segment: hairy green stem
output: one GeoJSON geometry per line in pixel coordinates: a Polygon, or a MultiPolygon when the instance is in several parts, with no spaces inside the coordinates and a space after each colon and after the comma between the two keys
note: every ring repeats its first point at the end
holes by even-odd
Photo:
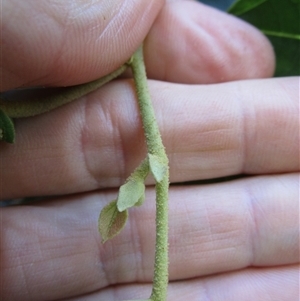
{"type": "Polygon", "coordinates": [[[131,180],[136,181],[145,181],[146,178],[149,172],[149,161],[147,156],[140,164],[131,174],[125,182],[127,182],[131,180]]]}
{"type": "Polygon", "coordinates": [[[163,145],[156,120],[154,110],[151,101],[147,83],[147,79],[143,57],[143,51],[141,46],[133,56],[132,59],[131,66],[134,77],[140,111],[142,119],[146,140],[148,151],[151,155],[156,155],[167,167],[162,180],[160,182],[156,182],[156,238],[155,261],[153,284],[152,293],[150,299],[152,301],[165,301],[167,297],[168,275],[168,196],[169,180],[168,161],[164,146],[163,145]]]}
{"type": "Polygon", "coordinates": [[[117,77],[123,73],[128,67],[128,63],[124,63],[121,67],[109,74],[101,78],[87,83],[74,86],[58,88],[51,88],[48,95],[41,98],[37,97],[33,99],[25,99],[13,101],[14,100],[8,100],[0,99],[0,109],[8,116],[12,118],[30,117],[33,116],[50,111],[56,108],[68,103],[81,97],[99,88],[113,79],[117,77]]]}

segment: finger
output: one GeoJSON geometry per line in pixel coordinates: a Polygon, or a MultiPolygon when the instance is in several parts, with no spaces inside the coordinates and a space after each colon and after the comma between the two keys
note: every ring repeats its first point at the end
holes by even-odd
{"type": "Polygon", "coordinates": [[[149,77],[170,82],[191,83],[212,83],[230,81],[240,79],[268,77],[272,75],[274,70],[274,55],[272,47],[266,37],[255,28],[236,18],[218,10],[194,1],[176,1],[165,5],[151,28],[145,42],[145,53],[149,77]]]}
{"type": "MultiPolygon", "coordinates": [[[[21,86],[40,85],[72,85],[89,81],[109,73],[127,60],[144,38],[160,8],[163,1],[149,2],[126,2],[122,8],[120,2],[115,1],[108,5],[101,1],[91,3],[84,6],[80,3],[70,6],[68,1],[60,7],[46,1],[27,1],[21,5],[6,1],[2,24],[6,25],[2,33],[2,59],[1,91],[21,86]],[[16,15],[17,22],[12,22],[11,14],[16,15]]],[[[204,82],[216,82],[244,78],[271,76],[274,68],[274,56],[270,45],[264,37],[251,27],[232,17],[197,3],[170,3],[165,6],[146,42],[145,52],[150,77],[171,81],[195,83],[204,82]],[[230,35],[235,37],[235,42],[229,41],[223,32],[225,24],[230,35]],[[178,43],[172,38],[177,31],[182,35],[181,39],[184,43],[178,43]],[[171,40],[167,44],[161,45],[165,40],[166,31],[171,40]],[[170,33],[169,19],[176,21],[170,33]],[[203,24],[199,24],[199,20],[205,19],[211,17],[203,24]],[[170,57],[179,63],[170,64],[170,57]],[[191,51],[194,55],[187,55],[187,50],[191,51]],[[193,18],[185,17],[191,14],[193,18]],[[215,49],[213,54],[211,49],[215,49]]]]}
{"type": "MultiPolygon", "coordinates": [[[[217,301],[232,300],[230,301],[253,300],[267,300],[268,298],[273,301],[298,301],[299,293],[299,265],[272,268],[256,269],[246,269],[229,273],[214,276],[183,281],[170,282],[168,292],[168,301],[186,301],[184,300],[197,301],[208,300],[217,301]]],[[[107,289],[84,296],[84,301],[109,300],[115,301],[122,300],[136,300],[144,298],[151,293],[151,284],[138,284],[130,285],[126,284],[107,288],[107,289]]],[[[64,301],[80,301],[83,296],[79,296],[64,301]]]]}
{"type": "Polygon", "coordinates": [[[2,7],[1,53],[2,57],[1,64],[1,91],[23,86],[34,85],[57,85],[61,86],[86,82],[102,76],[116,69],[127,60],[142,42],[163,4],[164,0],[140,1],[71,1],[22,1],[14,0],[12,1],[4,1],[2,7]]]}
{"type": "MultiPolygon", "coordinates": [[[[116,284],[151,282],[153,271],[154,245],[154,219],[155,209],[153,189],[148,189],[146,202],[142,207],[131,210],[128,224],[120,235],[102,246],[96,225],[101,208],[115,197],[116,192],[96,193],[85,195],[75,195],[65,199],[59,198],[42,205],[25,206],[17,208],[2,208],[2,289],[3,298],[15,300],[40,300],[42,290],[44,299],[61,299],[91,292],[116,284]]],[[[299,219],[298,212],[299,200],[298,196],[299,174],[290,175],[264,176],[219,184],[198,186],[171,187],[170,197],[170,223],[169,227],[170,265],[170,280],[180,280],[229,271],[239,270],[248,267],[271,267],[299,263],[299,219]]]]}
{"type": "MultiPolygon", "coordinates": [[[[243,81],[217,85],[201,86],[190,86],[156,82],[150,82],[151,93],[157,117],[170,162],[171,182],[179,182],[214,178],[244,173],[253,174],[290,172],[299,170],[299,134],[298,93],[299,82],[297,78],[276,79],[243,81]]],[[[36,195],[66,194],[103,188],[120,186],[146,155],[143,131],[132,86],[127,80],[109,84],[109,85],[79,101],[46,114],[31,118],[16,121],[16,145],[2,145],[1,154],[1,198],[9,198],[36,195]]]]}

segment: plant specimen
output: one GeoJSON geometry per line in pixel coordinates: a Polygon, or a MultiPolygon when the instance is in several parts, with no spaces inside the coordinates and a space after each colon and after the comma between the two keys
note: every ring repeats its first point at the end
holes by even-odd
{"type": "Polygon", "coordinates": [[[104,207],[100,214],[98,224],[99,231],[102,237],[102,243],[112,238],[120,232],[126,223],[129,208],[141,205],[145,198],[145,179],[151,171],[156,183],[156,244],[154,270],[153,287],[149,301],[165,301],[167,296],[168,274],[168,199],[169,177],[169,169],[167,156],[162,142],[148,90],[146,73],[143,57],[142,45],[128,61],[115,71],[97,80],[85,84],[58,89],[54,93],[40,99],[31,99],[19,101],[15,101],[0,99],[0,139],[9,143],[13,143],[15,139],[15,132],[12,118],[16,118],[33,116],[47,112],[81,97],[90,92],[98,88],[120,75],[129,67],[132,69],[140,113],[142,120],[147,148],[147,153],[146,157],[134,171],[120,188],[117,199],[113,201],[104,207]]]}
{"type": "MultiPolygon", "coordinates": [[[[75,86],[53,89],[52,93],[42,98],[23,100],[4,100],[5,94],[0,97],[0,139],[9,143],[13,143],[15,139],[14,118],[29,117],[44,113],[77,99],[99,88],[124,72],[128,67],[132,68],[140,111],[143,123],[148,152],[145,158],[120,188],[118,197],[102,209],[98,223],[103,242],[112,238],[120,232],[126,223],[129,208],[141,205],[145,197],[145,186],[144,182],[148,174],[152,173],[156,183],[156,248],[153,287],[152,293],[148,301],[166,301],[168,277],[168,185],[168,161],[157,126],[147,87],[146,76],[141,46],[131,58],[115,71],[95,81],[75,86]]],[[[288,1],[274,0],[237,0],[229,10],[230,13],[237,15],[261,29],[271,40],[275,48],[277,57],[276,76],[299,75],[299,62],[298,58],[299,46],[299,23],[298,19],[299,1],[295,0],[288,1]]]]}

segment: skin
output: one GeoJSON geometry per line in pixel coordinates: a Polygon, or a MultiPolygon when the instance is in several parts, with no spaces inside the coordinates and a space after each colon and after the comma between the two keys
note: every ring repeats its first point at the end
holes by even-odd
{"type": "MultiPolygon", "coordinates": [[[[79,14],[81,2],[66,1],[56,10],[46,1],[16,1],[3,1],[3,43],[1,91],[24,86],[39,85],[60,86],[85,82],[104,75],[126,60],[144,39],[150,91],[170,163],[170,181],[174,183],[243,174],[245,177],[226,182],[170,186],[170,283],[168,300],[234,300],[299,300],[299,117],[298,78],[271,78],[274,68],[274,57],[271,46],[259,32],[239,20],[192,1],[110,1],[90,1],[96,8],[87,5],[87,14],[79,14]],[[105,11],[107,23],[98,26],[99,11],[105,11]],[[76,16],[76,23],[64,20],[72,7],[69,18],[76,16]],[[44,19],[43,28],[33,22],[44,19]],[[124,11],[117,14],[122,2],[124,11]],[[236,39],[223,38],[224,33],[236,39]],[[48,37],[47,45],[40,37],[48,37]],[[77,39],[84,32],[82,39],[77,39]]],[[[1,174],[0,187],[1,199],[29,196],[50,196],[47,200],[26,206],[0,208],[1,233],[0,300],[117,300],[145,298],[150,294],[153,265],[154,239],[154,200],[153,181],[149,179],[145,205],[131,210],[128,224],[121,235],[103,245],[97,229],[97,221],[100,210],[115,197],[118,188],[144,157],[145,149],[143,134],[131,81],[127,77],[113,82],[73,103],[37,117],[16,120],[16,145],[1,144],[0,161],[1,174]]]]}

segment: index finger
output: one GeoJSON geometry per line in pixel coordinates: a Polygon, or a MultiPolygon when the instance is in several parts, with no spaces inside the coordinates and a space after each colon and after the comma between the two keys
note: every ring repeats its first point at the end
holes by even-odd
{"type": "MultiPolygon", "coordinates": [[[[278,79],[251,80],[204,86],[181,85],[154,81],[149,82],[156,114],[170,162],[171,182],[179,182],[214,178],[244,173],[249,174],[280,173],[299,171],[299,100],[298,96],[299,78],[282,78],[278,79]]],[[[19,119],[16,124],[17,140],[16,145],[3,145],[0,154],[1,159],[2,199],[29,195],[66,194],[103,188],[120,186],[146,155],[143,132],[133,89],[128,79],[111,83],[87,97],[48,113],[33,118],[19,119]]]]}
{"type": "Polygon", "coordinates": [[[68,86],[90,81],[105,75],[116,69],[126,61],[138,47],[145,37],[164,2],[163,0],[141,1],[124,1],[120,0],[108,1],[99,0],[93,1],[63,1],[29,0],[25,1],[15,0],[2,2],[1,12],[1,73],[0,90],[3,91],[23,86],[51,85],[68,86]]]}

